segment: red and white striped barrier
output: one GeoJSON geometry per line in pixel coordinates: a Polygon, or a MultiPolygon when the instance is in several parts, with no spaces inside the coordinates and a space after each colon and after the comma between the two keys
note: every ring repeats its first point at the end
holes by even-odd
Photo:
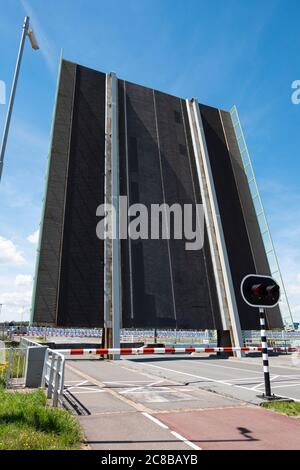
{"type": "MultiPolygon", "coordinates": [[[[61,354],[70,355],[119,355],[138,355],[161,354],[173,354],[178,353],[182,354],[199,353],[228,352],[227,353],[236,351],[249,352],[262,352],[262,347],[221,347],[203,348],[205,347],[193,348],[170,347],[162,348],[146,348],[130,348],[106,349],[102,348],[96,349],[66,349],[58,350],[61,354]]],[[[274,347],[272,348],[268,348],[268,351],[281,352],[293,352],[297,351],[297,348],[287,347],[274,347]]]]}

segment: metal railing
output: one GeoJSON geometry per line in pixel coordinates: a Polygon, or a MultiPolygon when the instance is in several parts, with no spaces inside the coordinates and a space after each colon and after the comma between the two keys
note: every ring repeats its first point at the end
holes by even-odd
{"type": "MultiPolygon", "coordinates": [[[[291,332],[285,331],[268,331],[268,339],[270,344],[273,344],[285,346],[289,345],[290,346],[298,346],[300,343],[300,331],[295,331],[291,332]]],[[[260,337],[258,331],[244,331],[243,333],[244,345],[253,345],[259,343],[260,345],[260,337]]]]}
{"type": "MultiPolygon", "coordinates": [[[[11,348],[0,347],[0,377],[1,381],[6,388],[11,388],[17,386],[25,386],[26,378],[27,374],[28,352],[36,347],[40,348],[41,344],[26,338],[22,337],[20,341],[20,347],[16,348],[9,347],[11,348]]],[[[47,398],[52,400],[52,405],[56,406],[63,401],[64,379],[65,357],[60,353],[49,348],[47,348],[45,352],[45,356],[42,376],[41,387],[47,389],[47,398]]]]}
{"type": "Polygon", "coordinates": [[[47,398],[52,400],[52,405],[56,407],[60,403],[61,405],[63,401],[64,379],[65,361],[65,357],[57,351],[48,348],[46,352],[41,386],[47,388],[47,398]]]}
{"type": "MultiPolygon", "coordinates": [[[[196,344],[203,344],[216,343],[217,338],[215,330],[207,330],[203,331],[174,329],[147,329],[123,328],[121,331],[121,342],[140,342],[140,341],[153,343],[154,341],[175,344],[179,343],[196,344]]],[[[51,341],[51,337],[78,338],[96,338],[100,340],[102,337],[102,329],[77,328],[42,327],[36,326],[31,326],[27,328],[26,336],[28,337],[49,339],[51,341]]]]}
{"type": "Polygon", "coordinates": [[[41,347],[42,345],[42,344],[27,338],[23,336],[20,339],[20,347],[26,348],[31,347],[41,347]]]}
{"type": "Polygon", "coordinates": [[[14,386],[23,386],[24,384],[27,353],[26,349],[22,347],[20,348],[13,348],[0,348],[0,376],[2,381],[6,388],[11,388],[14,386]]]}

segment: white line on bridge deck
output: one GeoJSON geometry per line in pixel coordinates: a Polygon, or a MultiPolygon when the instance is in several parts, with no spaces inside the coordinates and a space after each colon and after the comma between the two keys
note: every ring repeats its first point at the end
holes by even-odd
{"type": "MultiPolygon", "coordinates": [[[[254,388],[244,386],[239,384],[229,383],[230,379],[220,380],[206,377],[189,373],[176,370],[155,365],[153,364],[145,363],[142,365],[149,367],[151,367],[182,375],[200,379],[219,384],[222,384],[231,387],[239,388],[254,392],[257,390],[252,389],[254,388]]],[[[286,398],[291,399],[295,401],[300,402],[300,399],[298,399],[294,397],[284,396],[282,395],[283,398],[286,398]]],[[[257,385],[259,385],[259,386],[264,384],[263,382],[257,385]]],[[[261,372],[255,372],[261,375],[261,372]]],[[[219,366],[222,367],[226,367],[227,369],[227,366],[219,366]]],[[[280,386],[276,387],[280,389],[280,386]]],[[[213,365],[216,366],[218,365],[213,365]]]]}

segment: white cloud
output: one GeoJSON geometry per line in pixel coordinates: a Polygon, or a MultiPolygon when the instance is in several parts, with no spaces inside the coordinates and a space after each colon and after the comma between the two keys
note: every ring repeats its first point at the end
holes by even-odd
{"type": "Polygon", "coordinates": [[[36,230],[36,231],[29,235],[27,238],[28,241],[33,244],[37,244],[38,243],[39,235],[39,230],[36,230]]]}
{"type": "Polygon", "coordinates": [[[25,263],[25,259],[12,240],[5,239],[4,237],[0,236],[0,264],[4,264],[21,265],[25,263]]]}
{"type": "Polygon", "coordinates": [[[18,286],[31,286],[33,281],[33,279],[32,275],[30,275],[18,274],[15,279],[15,285],[18,286]]]}
{"type": "Polygon", "coordinates": [[[25,321],[29,320],[30,316],[30,309],[32,292],[30,289],[25,291],[16,291],[6,292],[2,293],[0,297],[0,301],[3,305],[1,313],[0,321],[19,321],[21,320],[25,321]]]}
{"type": "Polygon", "coordinates": [[[1,276],[0,274],[0,304],[3,304],[0,317],[0,321],[20,321],[22,317],[24,321],[29,319],[30,315],[30,311],[32,291],[32,276],[23,274],[16,275],[12,273],[1,276]]]}
{"type": "Polygon", "coordinates": [[[6,292],[1,295],[1,301],[4,305],[8,305],[18,306],[20,307],[30,303],[31,299],[32,291],[28,290],[23,292],[17,291],[6,292]]]}
{"type": "Polygon", "coordinates": [[[287,289],[289,294],[294,295],[299,295],[300,297],[300,274],[297,274],[294,279],[294,282],[288,284],[287,289]]]}
{"type": "MultiPolygon", "coordinates": [[[[300,314],[300,305],[296,305],[294,308],[294,313],[295,313],[298,314],[296,313],[300,314]]],[[[296,318],[296,321],[300,321],[300,316],[297,320],[296,318]]]]}

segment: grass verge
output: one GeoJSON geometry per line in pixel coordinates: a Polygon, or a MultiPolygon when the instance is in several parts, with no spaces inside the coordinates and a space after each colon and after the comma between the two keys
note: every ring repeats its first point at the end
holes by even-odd
{"type": "Polygon", "coordinates": [[[261,404],[262,407],[273,410],[273,411],[284,414],[290,416],[300,416],[300,403],[298,402],[283,402],[277,401],[279,402],[274,401],[276,402],[265,402],[261,404]]]}
{"type": "Polygon", "coordinates": [[[43,391],[40,390],[28,393],[14,392],[9,392],[0,387],[0,450],[67,450],[80,448],[81,434],[80,427],[75,417],[65,410],[55,408],[51,408],[46,405],[46,397],[43,391]]]}

